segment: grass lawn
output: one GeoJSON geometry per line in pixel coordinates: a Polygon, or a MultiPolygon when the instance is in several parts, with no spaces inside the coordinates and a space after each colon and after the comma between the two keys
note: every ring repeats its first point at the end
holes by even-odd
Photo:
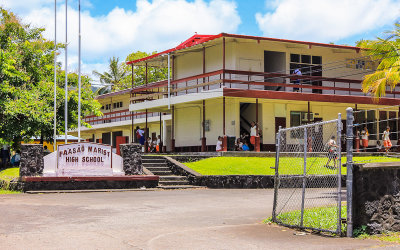
{"type": "MultiPolygon", "coordinates": [[[[10,168],[0,171],[0,180],[2,180],[8,183],[9,182],[13,179],[19,177],[19,168],[10,168]]],[[[2,189],[1,189],[2,187],[0,186],[0,195],[3,194],[14,194],[21,193],[17,191],[13,191],[2,189]]]]}
{"type": "MultiPolygon", "coordinates": [[[[337,206],[330,206],[328,207],[321,207],[306,209],[304,210],[303,223],[303,227],[309,227],[323,229],[327,230],[336,231],[337,227],[337,206]]],[[[277,220],[285,224],[292,225],[300,225],[301,213],[300,209],[295,211],[288,212],[286,213],[282,213],[277,216],[277,220]]],[[[341,218],[346,218],[347,212],[347,207],[342,205],[341,214],[341,218]]],[[[346,230],[346,226],[342,224],[342,230],[344,231],[346,230]]],[[[271,222],[272,217],[268,219],[263,222],[271,222]]]]}
{"type": "MultiPolygon", "coordinates": [[[[205,159],[195,162],[188,162],[183,164],[203,175],[275,175],[275,169],[271,169],[271,167],[275,167],[275,157],[214,157],[212,158],[205,159]]],[[[280,174],[303,174],[303,158],[298,158],[282,157],[280,160],[280,174]]],[[[327,159],[324,158],[311,157],[307,159],[307,170],[308,174],[336,174],[337,170],[335,169],[325,167],[327,159]]],[[[372,162],[387,162],[400,161],[400,159],[396,158],[379,156],[371,156],[367,157],[354,157],[352,161],[365,163],[372,162]]],[[[346,167],[342,167],[342,174],[346,174],[346,167]]],[[[342,164],[346,162],[346,157],[342,157],[342,164]]],[[[333,161],[329,164],[333,167],[333,161]]]]}

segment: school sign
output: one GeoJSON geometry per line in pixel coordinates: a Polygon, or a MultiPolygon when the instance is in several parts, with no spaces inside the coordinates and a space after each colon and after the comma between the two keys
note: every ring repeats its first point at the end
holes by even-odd
{"type": "Polygon", "coordinates": [[[111,146],[107,145],[100,144],[94,143],[84,142],[82,143],[76,143],[60,145],[58,146],[57,155],[57,176],[89,176],[87,175],[96,176],[113,176],[112,165],[112,150],[111,146]]]}

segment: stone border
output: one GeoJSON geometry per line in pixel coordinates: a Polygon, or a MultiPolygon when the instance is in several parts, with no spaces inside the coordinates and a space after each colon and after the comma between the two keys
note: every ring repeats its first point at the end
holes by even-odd
{"type": "MultiPolygon", "coordinates": [[[[274,175],[203,175],[189,168],[180,162],[168,156],[163,156],[166,160],[168,166],[172,172],[176,175],[187,176],[188,180],[191,185],[201,186],[205,186],[211,188],[241,188],[245,189],[250,188],[274,188],[274,175]]],[[[313,178],[307,178],[312,182],[308,182],[307,188],[319,188],[318,183],[324,182],[324,185],[326,185],[326,181],[327,175],[323,175],[319,176],[313,176],[313,178]]],[[[293,185],[282,187],[283,188],[301,188],[303,179],[300,175],[292,179],[291,184],[293,185]]],[[[346,176],[342,174],[342,187],[345,187],[346,183],[346,176]]],[[[336,180],[332,179],[332,186],[337,185],[336,180]]]]}

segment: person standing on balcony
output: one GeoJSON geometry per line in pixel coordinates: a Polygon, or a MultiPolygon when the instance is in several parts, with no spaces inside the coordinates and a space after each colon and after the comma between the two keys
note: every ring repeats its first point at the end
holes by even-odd
{"type": "MultiPolygon", "coordinates": [[[[301,76],[302,74],[301,70],[298,68],[296,68],[293,72],[293,74],[301,76]]],[[[294,82],[294,84],[300,85],[300,79],[296,79],[294,82]]],[[[294,93],[295,92],[299,92],[299,88],[293,88],[294,93]]]]}
{"type": "Polygon", "coordinates": [[[366,152],[368,146],[369,140],[369,133],[367,127],[364,127],[364,128],[361,133],[362,143],[362,147],[363,145],[364,152],[366,152]]]}
{"type": "Polygon", "coordinates": [[[388,153],[389,152],[391,147],[392,147],[392,144],[390,138],[390,128],[389,125],[383,133],[382,138],[384,145],[386,153],[388,153]]]}

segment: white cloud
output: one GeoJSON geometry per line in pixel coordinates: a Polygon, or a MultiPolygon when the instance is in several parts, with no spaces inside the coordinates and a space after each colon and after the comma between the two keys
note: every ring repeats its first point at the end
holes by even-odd
{"type": "Polygon", "coordinates": [[[274,3],[273,11],[262,14],[257,12],[256,18],[259,28],[265,36],[312,41],[325,42],[336,41],[354,35],[358,35],[370,30],[394,23],[400,16],[400,0],[279,0],[274,3]]]}
{"type": "MultiPolygon", "coordinates": [[[[116,7],[106,15],[94,16],[90,11],[86,10],[81,13],[82,23],[82,60],[85,65],[84,69],[90,72],[94,69],[99,70],[103,69],[109,58],[113,56],[119,56],[122,61],[130,53],[137,50],[147,51],[162,50],[174,47],[196,32],[200,34],[217,34],[221,32],[235,32],[241,21],[234,2],[230,0],[212,0],[208,2],[201,0],[190,1],[180,0],[137,0],[135,12],[116,7]]],[[[33,25],[46,28],[45,38],[54,39],[54,0],[5,0],[4,6],[21,15],[24,21],[33,25]]],[[[78,44],[78,20],[77,1],[69,1],[68,16],[68,34],[69,48],[68,55],[70,67],[76,67],[78,44]]],[[[65,5],[57,5],[57,42],[65,42],[65,5]]],[[[58,60],[64,63],[62,54],[58,60]]],[[[87,1],[87,6],[91,4],[87,1]]]]}

